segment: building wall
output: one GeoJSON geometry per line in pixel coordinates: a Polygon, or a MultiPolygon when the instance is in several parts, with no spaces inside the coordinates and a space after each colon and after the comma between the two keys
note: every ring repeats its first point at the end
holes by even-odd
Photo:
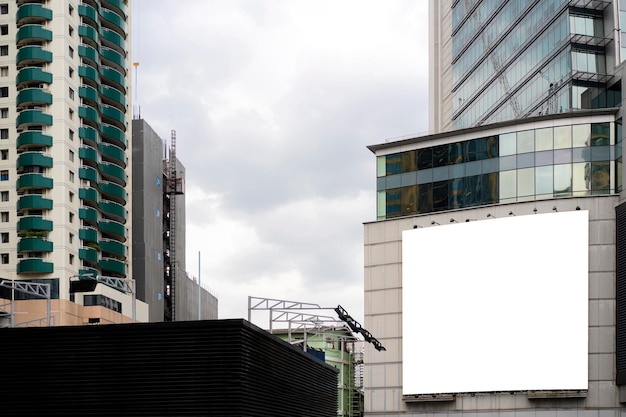
{"type": "MultiPolygon", "coordinates": [[[[598,410],[607,410],[608,415],[616,415],[620,407],[619,393],[614,381],[615,363],[615,208],[618,196],[605,196],[525,202],[367,223],[365,227],[365,326],[388,349],[381,353],[366,344],[365,391],[365,407],[367,415],[419,415],[435,413],[453,415],[471,412],[473,416],[492,416],[517,413],[538,416],[567,416],[575,409],[579,416],[583,408],[591,415],[597,415],[598,410]],[[430,225],[433,220],[443,225],[454,218],[458,221],[486,219],[488,212],[497,217],[506,217],[511,210],[518,216],[533,214],[535,208],[541,213],[552,212],[555,205],[559,212],[573,210],[577,206],[589,212],[589,388],[585,399],[552,399],[530,400],[525,393],[497,393],[457,394],[452,401],[412,403],[403,401],[402,388],[402,358],[411,352],[402,352],[402,279],[401,238],[402,230],[412,229],[415,224],[430,225]]],[[[419,332],[419,320],[429,320],[425,317],[415,321],[415,331],[419,332]]]]}
{"type": "Polygon", "coordinates": [[[176,321],[191,320],[213,320],[218,319],[218,298],[203,286],[201,288],[201,304],[200,319],[198,316],[198,283],[186,276],[177,280],[176,321]]]}

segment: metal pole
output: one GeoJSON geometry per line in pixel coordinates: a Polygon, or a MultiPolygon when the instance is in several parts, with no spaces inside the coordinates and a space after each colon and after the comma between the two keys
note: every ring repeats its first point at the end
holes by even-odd
{"type": "Polygon", "coordinates": [[[201,320],[201,254],[199,250],[198,255],[198,320],[201,320]]]}
{"type": "Polygon", "coordinates": [[[131,282],[132,302],[132,322],[136,324],[136,283],[135,279],[131,279],[130,282],[131,282]]]}
{"type": "Polygon", "coordinates": [[[46,306],[47,322],[47,326],[50,327],[51,323],[51,303],[50,284],[45,284],[48,285],[48,296],[46,300],[46,306]]]}
{"type": "Polygon", "coordinates": [[[10,307],[11,305],[10,324],[10,328],[13,328],[15,323],[13,322],[15,321],[14,316],[14,298],[15,286],[15,282],[13,279],[11,282],[11,300],[10,307]]]}

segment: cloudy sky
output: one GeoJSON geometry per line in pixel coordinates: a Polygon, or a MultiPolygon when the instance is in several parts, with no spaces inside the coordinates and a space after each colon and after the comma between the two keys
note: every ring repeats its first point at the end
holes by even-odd
{"type": "Polygon", "coordinates": [[[133,61],[140,62],[133,77],[137,80],[133,98],[143,117],[163,139],[169,139],[172,128],[177,134],[177,156],[186,167],[187,271],[197,277],[200,252],[201,279],[219,298],[219,318],[246,318],[248,296],[305,302],[333,308],[340,303],[358,322],[363,322],[363,222],[375,220],[375,156],[365,147],[391,138],[427,132],[427,1],[406,0],[133,0],[133,61]]]}

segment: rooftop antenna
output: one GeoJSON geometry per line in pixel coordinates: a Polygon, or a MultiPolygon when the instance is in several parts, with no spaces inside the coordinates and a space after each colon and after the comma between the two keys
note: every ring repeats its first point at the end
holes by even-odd
{"type": "MultiPolygon", "coordinates": [[[[139,62],[133,62],[133,64],[135,75],[135,81],[134,85],[135,93],[135,101],[138,102],[138,70],[139,62]]],[[[137,115],[137,119],[141,119],[140,106],[139,104],[136,105],[137,115]]]]}

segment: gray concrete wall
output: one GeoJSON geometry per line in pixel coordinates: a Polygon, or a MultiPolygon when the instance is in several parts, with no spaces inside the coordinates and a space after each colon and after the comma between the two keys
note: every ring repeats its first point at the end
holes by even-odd
{"type": "MultiPolygon", "coordinates": [[[[615,207],[618,203],[618,196],[598,196],[509,204],[368,223],[364,226],[365,292],[365,316],[364,325],[388,350],[377,352],[370,344],[366,344],[364,382],[366,416],[469,415],[473,417],[494,417],[498,416],[525,417],[606,417],[622,415],[618,389],[614,382],[615,375],[615,207]],[[535,208],[541,213],[550,213],[555,205],[559,212],[575,210],[576,206],[589,211],[589,383],[586,398],[529,400],[525,393],[486,393],[457,395],[452,402],[409,403],[402,400],[402,355],[411,353],[402,351],[402,254],[401,236],[403,230],[410,229],[416,224],[430,224],[433,220],[441,224],[449,223],[452,217],[458,221],[485,219],[488,212],[497,217],[506,217],[511,210],[517,215],[533,214],[535,208]]],[[[419,331],[419,321],[415,322],[415,331],[419,331]]]]}
{"type": "MultiPolygon", "coordinates": [[[[176,317],[177,321],[194,320],[198,320],[198,287],[197,283],[185,276],[177,280],[176,317]]],[[[213,320],[218,318],[218,301],[216,297],[204,288],[201,288],[201,320],[213,320]]]]}

